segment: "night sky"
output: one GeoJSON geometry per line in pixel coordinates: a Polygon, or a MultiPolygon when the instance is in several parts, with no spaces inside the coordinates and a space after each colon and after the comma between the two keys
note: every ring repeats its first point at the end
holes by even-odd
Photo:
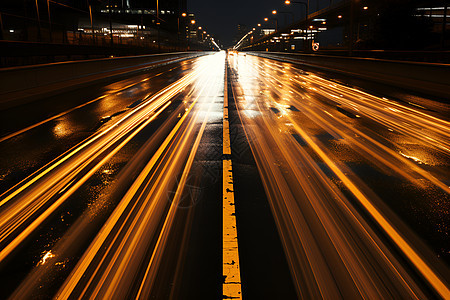
{"type": "MultiPolygon", "coordinates": [[[[293,11],[296,19],[297,20],[304,16],[303,6],[295,5],[289,7],[284,4],[284,0],[188,0],[188,11],[195,13],[199,25],[206,27],[208,32],[216,36],[226,46],[232,46],[232,41],[237,31],[237,26],[239,23],[244,24],[250,29],[260,23],[264,23],[264,17],[270,17],[272,10],[287,11],[293,11]]],[[[310,0],[310,11],[312,12],[325,7],[330,4],[330,0],[310,0]]],[[[285,14],[278,17],[280,26],[282,26],[285,20],[285,14]]],[[[333,0],[334,4],[342,0],[333,0]]]]}
{"type": "Polygon", "coordinates": [[[199,26],[206,26],[208,32],[213,34],[226,46],[230,46],[233,39],[237,31],[237,26],[239,22],[246,25],[250,28],[254,26],[258,23],[262,23],[264,17],[268,16],[273,9],[282,8],[284,5],[284,0],[188,0],[188,11],[195,13],[199,26]]]}

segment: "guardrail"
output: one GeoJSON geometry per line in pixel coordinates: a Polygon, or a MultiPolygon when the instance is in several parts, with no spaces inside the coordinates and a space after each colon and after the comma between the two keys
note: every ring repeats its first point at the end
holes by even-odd
{"type": "Polygon", "coordinates": [[[450,101],[450,64],[445,64],[414,62],[387,60],[366,58],[343,57],[322,55],[273,52],[246,52],[249,54],[272,59],[304,65],[310,67],[362,78],[426,94],[431,96],[443,98],[446,101],[450,101]]]}
{"type": "Polygon", "coordinates": [[[125,57],[111,58],[69,62],[54,63],[42,65],[38,65],[0,69],[0,110],[30,102],[44,95],[55,94],[62,91],[88,84],[98,81],[137,72],[158,65],[158,66],[200,56],[206,54],[206,52],[184,52],[180,53],[172,53],[125,57]]]}

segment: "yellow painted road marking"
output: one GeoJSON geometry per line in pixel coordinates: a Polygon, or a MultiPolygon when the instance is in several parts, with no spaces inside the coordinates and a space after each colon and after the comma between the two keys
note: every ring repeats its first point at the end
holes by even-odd
{"type": "Polygon", "coordinates": [[[225,159],[223,162],[223,277],[224,275],[223,292],[224,298],[233,298],[242,299],[241,289],[240,270],[239,264],[238,245],[236,225],[235,209],[231,160],[225,159]]]}
{"type": "MultiPolygon", "coordinates": [[[[226,121],[224,116],[223,129],[223,154],[230,155],[231,153],[230,139],[229,124],[228,120],[227,119],[226,121]]],[[[224,111],[228,109],[224,108],[224,111]]]]}
{"type": "MultiPolygon", "coordinates": [[[[234,192],[232,172],[232,164],[231,159],[224,159],[223,162],[223,278],[223,298],[243,299],[242,298],[240,272],[236,223],[235,211],[234,192]]],[[[223,133],[223,154],[227,155],[231,154],[228,114],[228,102],[227,79],[227,67],[225,64],[224,104],[223,133]]]]}

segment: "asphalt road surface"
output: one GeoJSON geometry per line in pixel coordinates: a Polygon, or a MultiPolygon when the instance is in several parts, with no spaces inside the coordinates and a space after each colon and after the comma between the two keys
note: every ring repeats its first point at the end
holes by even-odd
{"type": "Polygon", "coordinates": [[[243,54],[219,52],[154,68],[143,73],[46,98],[27,105],[0,112],[0,296],[11,299],[84,298],[109,299],[425,299],[449,298],[450,226],[450,107],[448,102],[353,78],[315,72],[300,66],[243,54]]]}

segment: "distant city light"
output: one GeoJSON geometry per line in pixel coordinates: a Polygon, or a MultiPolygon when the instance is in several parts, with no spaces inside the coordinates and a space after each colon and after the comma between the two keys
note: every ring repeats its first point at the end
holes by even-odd
{"type": "Polygon", "coordinates": [[[278,11],[274,10],[273,9],[272,14],[276,15],[274,14],[277,14],[277,12],[278,11]]]}
{"type": "Polygon", "coordinates": [[[364,6],[363,9],[366,10],[369,8],[366,6],[364,6]]]}
{"type": "Polygon", "coordinates": [[[342,15],[338,15],[338,18],[341,19],[342,17],[342,15]]]}

